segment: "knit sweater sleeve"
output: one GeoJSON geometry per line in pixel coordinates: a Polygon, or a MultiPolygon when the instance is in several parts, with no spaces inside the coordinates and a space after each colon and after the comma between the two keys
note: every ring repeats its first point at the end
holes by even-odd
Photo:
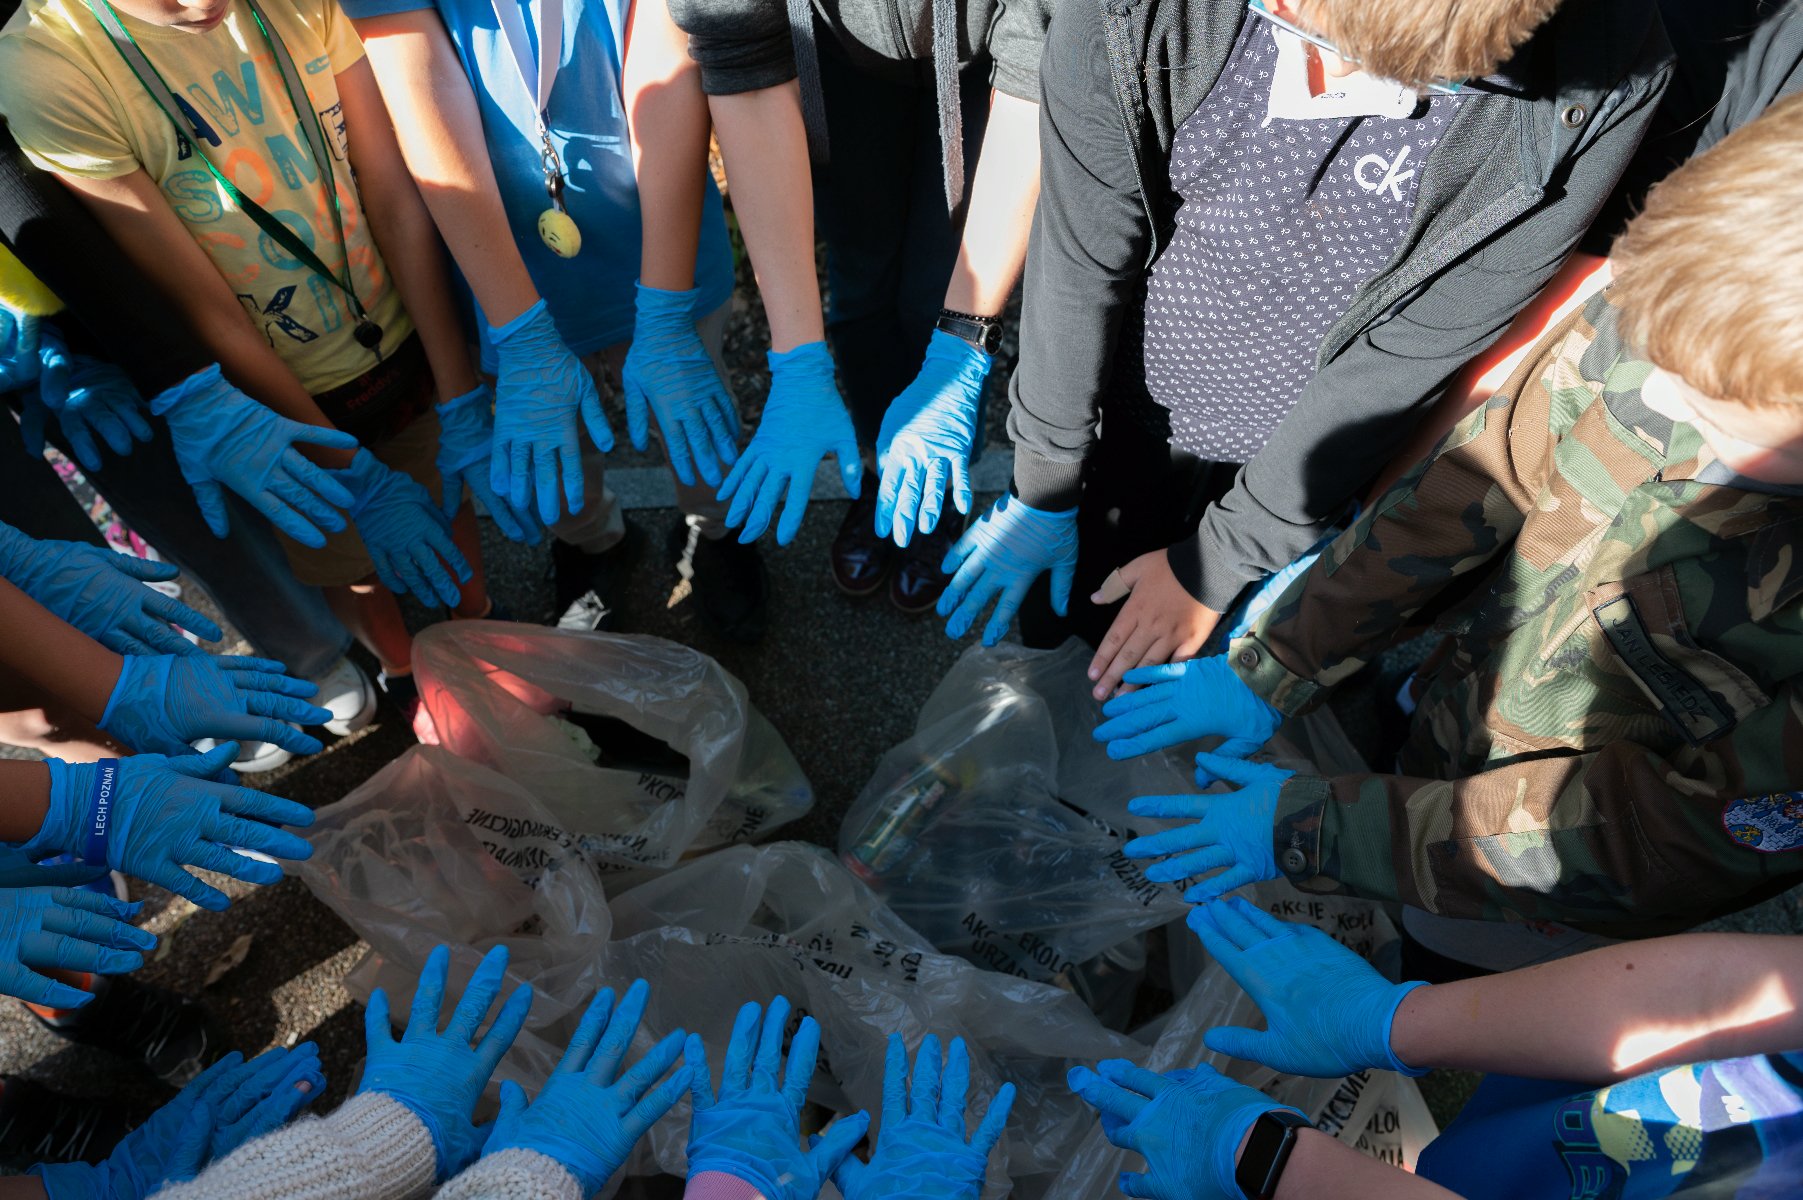
{"type": "Polygon", "coordinates": [[[170,1185],[154,1193],[156,1200],[415,1200],[429,1194],[436,1174],[436,1154],[429,1134],[417,1116],[400,1103],[376,1092],[356,1095],[327,1118],[305,1117],[247,1144],[214,1163],[193,1180],[170,1185]]]}
{"type": "Polygon", "coordinates": [[[484,1157],[444,1186],[436,1195],[435,1200],[583,1200],[581,1185],[573,1174],[554,1159],[537,1151],[520,1148],[510,1148],[484,1157]]]}

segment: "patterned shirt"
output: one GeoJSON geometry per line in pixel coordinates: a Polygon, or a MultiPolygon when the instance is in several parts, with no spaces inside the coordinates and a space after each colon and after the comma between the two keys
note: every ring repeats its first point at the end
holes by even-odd
{"type": "Polygon", "coordinates": [[[1437,606],[1443,642],[1417,675],[1422,689],[1398,773],[1290,778],[1277,801],[1276,864],[1301,887],[1392,898],[1451,917],[1550,917],[1621,935],[1665,930],[1729,910],[1803,880],[1803,554],[1803,496],[1725,471],[1694,426],[1658,412],[1640,393],[1653,365],[1623,339],[1607,292],[1554,328],[1493,398],[1456,428],[1429,461],[1389,491],[1229,651],[1229,663],[1256,691],[1286,712],[1304,711],[1382,652],[1424,607],[1437,606]]]}
{"type": "Polygon", "coordinates": [[[1364,75],[1327,81],[1334,90],[1308,97],[1304,45],[1260,20],[1247,20],[1230,58],[1206,100],[1176,133],[1170,161],[1170,184],[1181,200],[1172,239],[1149,273],[1143,321],[1144,382],[1153,399],[1171,412],[1172,443],[1207,460],[1245,463],[1257,452],[1288,413],[1315,370],[1317,350],[1329,327],[1346,312],[1359,288],[1389,263],[1409,226],[1424,165],[1458,108],[1458,96],[1419,98],[1364,75]]]}

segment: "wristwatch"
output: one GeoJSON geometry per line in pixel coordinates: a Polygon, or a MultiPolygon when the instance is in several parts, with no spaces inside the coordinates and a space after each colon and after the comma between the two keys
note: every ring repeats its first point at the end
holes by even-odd
{"type": "Polygon", "coordinates": [[[999,351],[1001,340],[1001,322],[999,318],[969,314],[941,308],[935,328],[956,337],[993,356],[999,351]]]}
{"type": "Polygon", "coordinates": [[[1275,1195],[1300,1129],[1313,1128],[1311,1122],[1293,1110],[1275,1109],[1261,1114],[1253,1125],[1235,1170],[1235,1182],[1248,1200],[1271,1200],[1275,1195]]]}

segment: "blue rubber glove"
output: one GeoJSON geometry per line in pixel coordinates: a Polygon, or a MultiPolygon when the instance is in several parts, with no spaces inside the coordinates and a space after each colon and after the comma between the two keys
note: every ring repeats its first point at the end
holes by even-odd
{"type": "Polygon", "coordinates": [[[1280,920],[1237,896],[1197,906],[1187,921],[1210,954],[1262,1009],[1268,1030],[1218,1026],[1204,1033],[1204,1043],[1215,1052],[1255,1061],[1289,1074],[1335,1078],[1370,1068],[1386,1068],[1414,1076],[1426,1073],[1404,1065],[1391,1048],[1391,1028],[1402,999],[1424,981],[1391,984],[1368,962],[1321,930],[1280,920]]]}
{"type": "Polygon", "coordinates": [[[1033,583],[1042,572],[1051,571],[1051,606],[1060,617],[1066,614],[1077,561],[1078,543],[1075,508],[1051,514],[1032,508],[1011,494],[1004,494],[987,513],[972,524],[948,553],[940,570],[953,577],[936,605],[937,615],[948,619],[946,631],[951,639],[963,638],[993,599],[997,604],[982,636],[984,646],[993,646],[1006,634],[1033,583]]]}
{"type": "Polygon", "coordinates": [[[389,1096],[417,1115],[432,1136],[440,1182],[463,1170],[480,1155],[489,1130],[472,1124],[473,1108],[494,1071],[522,1027],[534,996],[530,985],[523,984],[510,994],[480,1043],[474,1040],[503,985],[509,956],[505,945],[490,950],[476,969],[441,1034],[439,1030],[450,962],[449,949],[442,945],[431,951],[417,985],[407,1028],[398,1043],[392,1035],[387,996],[381,988],[372,992],[365,1016],[368,1059],[358,1093],[376,1092],[389,1096]]]}
{"type": "Polygon", "coordinates": [[[191,753],[191,744],[200,739],[264,741],[302,755],[319,753],[322,743],[286,722],[320,725],[331,719],[331,712],[302,700],[318,692],[315,684],[285,675],[283,663],[237,656],[128,655],[98,726],[133,751],[178,755],[191,753]]]}
{"type": "Polygon", "coordinates": [[[1238,792],[1209,795],[1200,794],[1138,797],[1129,802],[1129,811],[1140,816],[1162,818],[1197,818],[1193,824],[1133,839],[1122,850],[1131,859],[1173,856],[1146,868],[1144,877],[1155,882],[1174,882],[1218,870],[1222,872],[1192,886],[1184,895],[1192,904],[1211,900],[1247,884],[1279,877],[1273,850],[1275,812],[1282,784],[1294,773],[1265,764],[1204,753],[1197,755],[1199,781],[1223,780],[1241,786],[1238,792]]]}
{"type": "Polygon", "coordinates": [[[221,486],[232,489],[293,540],[315,549],[324,545],[327,535],[344,530],[347,520],[338,510],[350,507],[352,495],[329,471],[306,458],[297,447],[309,445],[338,450],[356,450],[358,443],[351,434],[334,429],[303,424],[286,418],[248,396],[225,379],[216,363],[159,394],[150,404],[151,411],[166,420],[179,467],[210,530],[219,538],[229,534],[229,519],[221,486]]]}
{"type": "Polygon", "coordinates": [[[817,467],[829,453],[836,457],[846,491],[855,500],[861,492],[862,467],[852,422],[834,381],[834,365],[824,342],[811,342],[782,353],[768,352],[772,386],[757,429],[718,493],[719,500],[731,502],[725,523],[731,528],[743,526],[739,542],[752,543],[766,531],[779,503],[784,507],[775,538],[780,546],[791,542],[802,525],[817,467]]]}
{"type": "Polygon", "coordinates": [[[435,408],[440,420],[440,437],[437,465],[441,478],[443,512],[447,520],[454,520],[462,504],[465,485],[482,504],[505,536],[514,541],[536,546],[541,539],[542,527],[529,504],[514,507],[507,493],[497,493],[490,484],[490,466],[492,459],[494,396],[487,383],[435,408]]]}
{"type": "Polygon", "coordinates": [[[834,1123],[804,1151],[800,1145],[800,1115],[816,1065],[820,1033],[815,1019],[805,1016],[794,1034],[785,1071],[781,1044],[791,1005],[779,996],[765,1013],[757,1003],[744,1004],[737,1016],[725,1056],[719,1092],[715,1093],[704,1046],[698,1035],[690,1035],[685,1051],[693,1102],[693,1117],[687,1153],[690,1178],[705,1172],[722,1172],[758,1187],[766,1200],[814,1200],[822,1186],[866,1133],[870,1118],[863,1111],[834,1123]]]}
{"type": "Polygon", "coordinates": [[[930,1034],[924,1038],[916,1059],[911,1088],[906,1047],[899,1035],[891,1034],[888,1042],[881,1127],[868,1164],[848,1155],[832,1177],[846,1200],[980,1200],[989,1154],[1003,1133],[1015,1093],[1013,1084],[1003,1084],[973,1135],[966,1140],[966,1102],[970,1076],[969,1055],[963,1039],[954,1037],[942,1067],[938,1037],[930,1034]]]}
{"type": "Polygon", "coordinates": [[[451,526],[424,486],[407,476],[384,465],[367,449],[360,449],[348,468],[331,473],[353,494],[349,513],[385,587],[397,595],[410,593],[427,605],[436,601],[453,608],[460,600],[459,582],[468,582],[472,575],[471,567],[452,539],[451,526]]]}
{"type": "Polygon", "coordinates": [[[907,547],[915,531],[930,533],[937,527],[948,486],[957,512],[969,514],[972,502],[969,468],[982,415],[985,381],[993,363],[990,355],[957,337],[936,329],[932,334],[920,374],[886,409],[875,448],[881,480],[874,527],[878,537],[893,537],[897,545],[907,547]]]}
{"type": "MultiPolygon", "coordinates": [[[[326,1083],[315,1042],[304,1042],[292,1048],[273,1048],[244,1064],[210,1100],[211,1117],[202,1164],[224,1158],[243,1145],[287,1124],[294,1116],[319,1098],[326,1083]]],[[[187,1173],[176,1173],[171,1179],[193,1178],[187,1173]]]]}
{"type": "Polygon", "coordinates": [[[539,517],[546,526],[559,520],[558,476],[561,469],[564,504],[572,515],[584,507],[584,480],[578,430],[579,418],[597,449],[605,454],[615,444],[590,372],[563,342],[543,299],[511,322],[489,331],[498,358],[497,397],[489,483],[497,494],[506,495],[517,510],[529,507],[535,491],[539,517]]]}
{"type": "Polygon", "coordinates": [[[221,912],[230,905],[226,895],[183,869],[190,866],[217,872],[254,885],[268,886],[284,878],[280,866],[233,852],[238,847],[282,859],[303,860],[312,856],[312,846],[279,826],[311,826],[314,813],[302,805],[241,786],[213,782],[237,756],[238,744],[228,741],[205,754],[172,757],[148,753],[94,763],[69,763],[47,758],[51,781],[49,806],[42,828],[23,848],[26,854],[45,858],[61,852],[80,856],[85,862],[100,863],[181,895],[203,908],[221,912]]]}
{"type": "Polygon", "coordinates": [[[41,324],[38,317],[17,312],[0,302],[0,394],[23,390],[36,384],[41,370],[39,355],[41,324]]]}
{"type": "Polygon", "coordinates": [[[684,1067],[657,1083],[680,1059],[686,1034],[674,1030],[622,1075],[620,1069],[638,1029],[649,997],[649,986],[640,979],[629,988],[616,1011],[612,989],[604,989],[593,999],[559,1064],[534,1101],[527,1106],[523,1090],[509,1080],[501,1085],[501,1112],[483,1150],[484,1157],[511,1148],[530,1149],[558,1161],[578,1180],[583,1197],[595,1194],[624,1163],[641,1137],[678,1102],[689,1085],[689,1071],[684,1067]]]}
{"type": "Polygon", "coordinates": [[[651,288],[638,283],[635,325],[622,376],[630,441],[636,450],[648,449],[650,416],[655,412],[672,469],[683,485],[694,486],[697,475],[717,490],[725,472],[738,458],[738,420],[736,406],[696,330],[692,307],[700,289],[678,292],[651,288]]]}
{"type": "Polygon", "coordinates": [[[174,623],[211,642],[223,637],[216,624],[192,608],[144,584],[175,580],[180,573],[173,565],[152,562],[83,543],[33,539],[0,522],[0,574],[56,616],[118,654],[205,655],[204,651],[170,628],[174,623]]]}
{"type": "Polygon", "coordinates": [[[106,866],[72,861],[52,865],[36,863],[19,848],[0,844],[0,888],[74,888],[100,879],[109,873],[106,866]]]}
{"type": "Polygon", "coordinates": [[[1106,742],[1110,759],[1126,759],[1207,736],[1226,737],[1214,753],[1225,757],[1244,758],[1266,744],[1285,716],[1259,696],[1230,668],[1224,655],[1131,669],[1122,678],[1139,689],[1116,696],[1102,707],[1107,720],[1094,730],[1094,739],[1106,742]]]}
{"type": "Polygon", "coordinates": [[[126,1135],[103,1162],[91,1166],[84,1163],[38,1164],[28,1173],[42,1179],[49,1200],[145,1200],[168,1184],[193,1179],[210,1161],[223,1157],[245,1141],[227,1129],[238,1112],[237,1128],[274,1129],[315,1098],[325,1082],[318,1069],[317,1049],[310,1043],[291,1051],[274,1049],[247,1064],[236,1050],[211,1065],[141,1125],[126,1135]],[[246,1126],[241,1122],[259,1111],[282,1120],[246,1126]]]}
{"type": "Polygon", "coordinates": [[[34,1003],[61,1008],[78,1008],[93,1000],[93,994],[52,979],[44,973],[54,969],[119,975],[140,968],[144,952],[154,948],[157,938],[126,923],[142,908],[91,891],[66,887],[29,887],[0,890],[0,992],[34,1003]]]}
{"type": "MultiPolygon", "coordinates": [[[[69,352],[54,325],[46,323],[39,329],[40,370],[38,400],[59,422],[79,465],[89,471],[98,470],[103,464],[95,439],[98,435],[117,455],[128,455],[136,441],[150,442],[154,433],[140,410],[142,399],[126,373],[110,363],[69,352]]],[[[34,456],[43,454],[42,425],[36,418],[24,427],[25,448],[34,456]]]]}
{"type": "Polygon", "coordinates": [[[1297,1111],[1275,1103],[1255,1089],[1235,1083],[1205,1065],[1158,1074],[1122,1059],[1100,1061],[1095,1072],[1080,1066],[1069,1071],[1068,1084],[1077,1095],[1098,1110],[1104,1134],[1114,1146],[1140,1154],[1148,1163],[1145,1173],[1122,1173],[1118,1185],[1123,1194],[1148,1200],[1244,1200],[1234,1176],[1241,1142],[1259,1116],[1268,1111],[1297,1111]]]}

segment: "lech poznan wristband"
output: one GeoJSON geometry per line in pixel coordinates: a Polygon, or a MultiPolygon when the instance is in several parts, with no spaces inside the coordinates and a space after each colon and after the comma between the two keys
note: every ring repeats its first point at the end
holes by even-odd
{"type": "Polygon", "coordinates": [[[94,764],[95,770],[90,792],[81,856],[86,863],[103,865],[107,864],[107,849],[112,810],[118,778],[118,759],[101,759],[94,764]]]}

